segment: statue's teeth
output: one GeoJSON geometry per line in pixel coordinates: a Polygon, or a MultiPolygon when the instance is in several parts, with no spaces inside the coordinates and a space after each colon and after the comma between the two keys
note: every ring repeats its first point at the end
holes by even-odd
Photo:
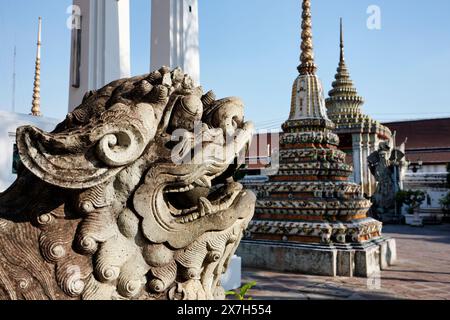
{"type": "Polygon", "coordinates": [[[210,180],[205,177],[198,179],[195,183],[201,187],[210,188],[211,188],[212,184],[211,185],[211,180],[210,180]]]}
{"type": "Polygon", "coordinates": [[[191,213],[199,209],[196,207],[192,207],[194,208],[186,209],[182,210],[181,214],[184,215],[190,214],[191,213]]]}
{"type": "Polygon", "coordinates": [[[194,185],[190,185],[185,187],[180,188],[176,188],[167,190],[164,191],[165,194],[172,193],[181,193],[193,190],[195,187],[194,185]]]}
{"type": "Polygon", "coordinates": [[[203,217],[206,215],[211,214],[213,211],[211,202],[206,198],[202,197],[199,200],[199,206],[198,204],[200,216],[203,217]]]}

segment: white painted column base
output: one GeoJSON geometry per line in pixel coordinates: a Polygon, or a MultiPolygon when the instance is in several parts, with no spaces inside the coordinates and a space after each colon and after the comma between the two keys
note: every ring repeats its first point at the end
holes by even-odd
{"type": "Polygon", "coordinates": [[[415,215],[407,214],[409,215],[405,215],[405,223],[408,225],[418,227],[423,227],[423,219],[419,216],[421,215],[413,214],[415,215]]]}
{"type": "Polygon", "coordinates": [[[69,113],[81,103],[84,96],[88,91],[100,89],[105,85],[115,80],[130,77],[130,15],[130,0],[73,0],[73,12],[71,24],[72,31],[71,70],[69,89],[69,113]]]}
{"type": "Polygon", "coordinates": [[[184,72],[190,76],[196,85],[200,84],[199,21],[198,0],[152,0],[151,37],[151,71],[158,70],[160,67],[165,66],[172,68],[180,67],[184,72]]]}
{"type": "Polygon", "coordinates": [[[223,288],[227,291],[233,290],[241,287],[242,283],[242,261],[241,257],[239,257],[235,255],[236,256],[233,256],[228,269],[227,273],[226,273],[222,276],[222,280],[221,280],[223,288]]]}

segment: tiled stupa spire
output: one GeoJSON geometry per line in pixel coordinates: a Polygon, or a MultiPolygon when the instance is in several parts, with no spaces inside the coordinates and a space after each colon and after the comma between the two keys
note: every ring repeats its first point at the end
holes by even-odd
{"type": "Polygon", "coordinates": [[[313,39],[312,28],[312,24],[311,5],[310,1],[304,1],[302,6],[303,6],[302,16],[301,37],[302,40],[301,45],[301,53],[300,60],[301,64],[298,66],[298,70],[301,75],[314,75],[317,69],[317,67],[314,62],[313,39]]]}
{"type": "Polygon", "coordinates": [[[337,133],[343,130],[350,131],[358,129],[362,132],[373,131],[380,136],[388,139],[392,136],[389,129],[363,113],[362,108],[365,99],[359,95],[350,76],[346,63],[344,51],[344,40],[343,23],[341,17],[340,26],[340,57],[335,80],[332,84],[332,88],[329,92],[329,98],[326,99],[327,112],[330,119],[336,124],[337,133]]]}
{"type": "Polygon", "coordinates": [[[42,115],[40,109],[40,83],[41,61],[41,40],[42,24],[42,20],[39,16],[38,33],[37,50],[35,66],[35,74],[33,90],[33,98],[32,102],[31,115],[36,116],[40,116],[42,115]]]}
{"type": "Polygon", "coordinates": [[[380,141],[389,141],[392,136],[391,131],[380,123],[363,113],[362,107],[364,103],[364,99],[358,93],[350,76],[350,73],[347,67],[344,50],[344,36],[342,18],[340,24],[340,57],[335,80],[332,84],[332,88],[329,92],[329,96],[326,101],[327,111],[329,117],[336,127],[334,131],[344,143],[340,147],[348,153],[348,158],[351,158],[355,169],[353,180],[362,186],[363,192],[369,196],[373,194],[375,187],[375,182],[368,168],[367,157],[377,149],[380,141]]]}
{"type": "Polygon", "coordinates": [[[360,186],[348,181],[353,169],[345,163],[345,153],[338,149],[339,139],[333,131],[334,125],[327,117],[322,86],[320,80],[315,73],[317,68],[314,61],[311,14],[311,0],[303,0],[301,62],[298,70],[300,74],[294,82],[290,117],[283,125],[283,132],[280,137],[279,166],[278,174],[270,177],[269,182],[253,187],[258,195],[255,218],[250,224],[249,239],[276,241],[291,243],[360,243],[381,236],[381,223],[366,216],[371,202],[363,198],[360,186]]]}
{"type": "Polygon", "coordinates": [[[305,0],[303,3],[301,39],[301,53],[300,60],[301,64],[298,67],[299,74],[293,84],[292,95],[291,110],[289,119],[284,126],[286,130],[294,129],[304,122],[312,123],[311,120],[316,119],[315,123],[320,124],[326,124],[327,127],[333,127],[327,115],[322,84],[316,73],[317,67],[314,62],[313,39],[312,29],[311,0],[305,0]]]}
{"type": "Polygon", "coordinates": [[[341,17],[340,26],[340,58],[339,63],[335,77],[335,81],[331,84],[333,89],[329,92],[329,97],[327,100],[327,106],[329,106],[328,113],[333,120],[335,115],[344,114],[361,114],[361,107],[364,103],[364,99],[359,95],[352,81],[345,61],[344,46],[343,24],[341,17]]]}

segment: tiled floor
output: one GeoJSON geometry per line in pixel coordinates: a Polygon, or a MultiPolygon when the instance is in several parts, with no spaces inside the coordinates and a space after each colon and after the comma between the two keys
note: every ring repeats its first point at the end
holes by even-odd
{"type": "Polygon", "coordinates": [[[244,277],[243,282],[257,281],[257,286],[250,291],[248,295],[256,299],[363,299],[443,299],[450,300],[450,224],[434,226],[427,226],[420,228],[405,226],[388,225],[384,227],[384,234],[395,238],[397,242],[398,261],[396,265],[381,273],[380,277],[371,279],[357,278],[335,278],[282,273],[259,270],[244,270],[244,277]]]}

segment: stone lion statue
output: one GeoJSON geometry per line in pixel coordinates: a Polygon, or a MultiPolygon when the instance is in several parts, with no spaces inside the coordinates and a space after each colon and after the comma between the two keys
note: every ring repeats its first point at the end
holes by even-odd
{"type": "Polygon", "coordinates": [[[212,91],[204,94],[181,69],[164,68],[146,75],[112,82],[99,90],[87,93],[82,102],[51,134],[30,126],[17,129],[17,144],[21,162],[17,181],[0,197],[0,299],[140,299],[144,300],[175,299],[224,299],[224,293],[220,280],[230,261],[254,212],[255,196],[233,180],[240,152],[245,151],[253,135],[253,124],[244,121],[243,104],[238,98],[216,99],[212,91]]]}

